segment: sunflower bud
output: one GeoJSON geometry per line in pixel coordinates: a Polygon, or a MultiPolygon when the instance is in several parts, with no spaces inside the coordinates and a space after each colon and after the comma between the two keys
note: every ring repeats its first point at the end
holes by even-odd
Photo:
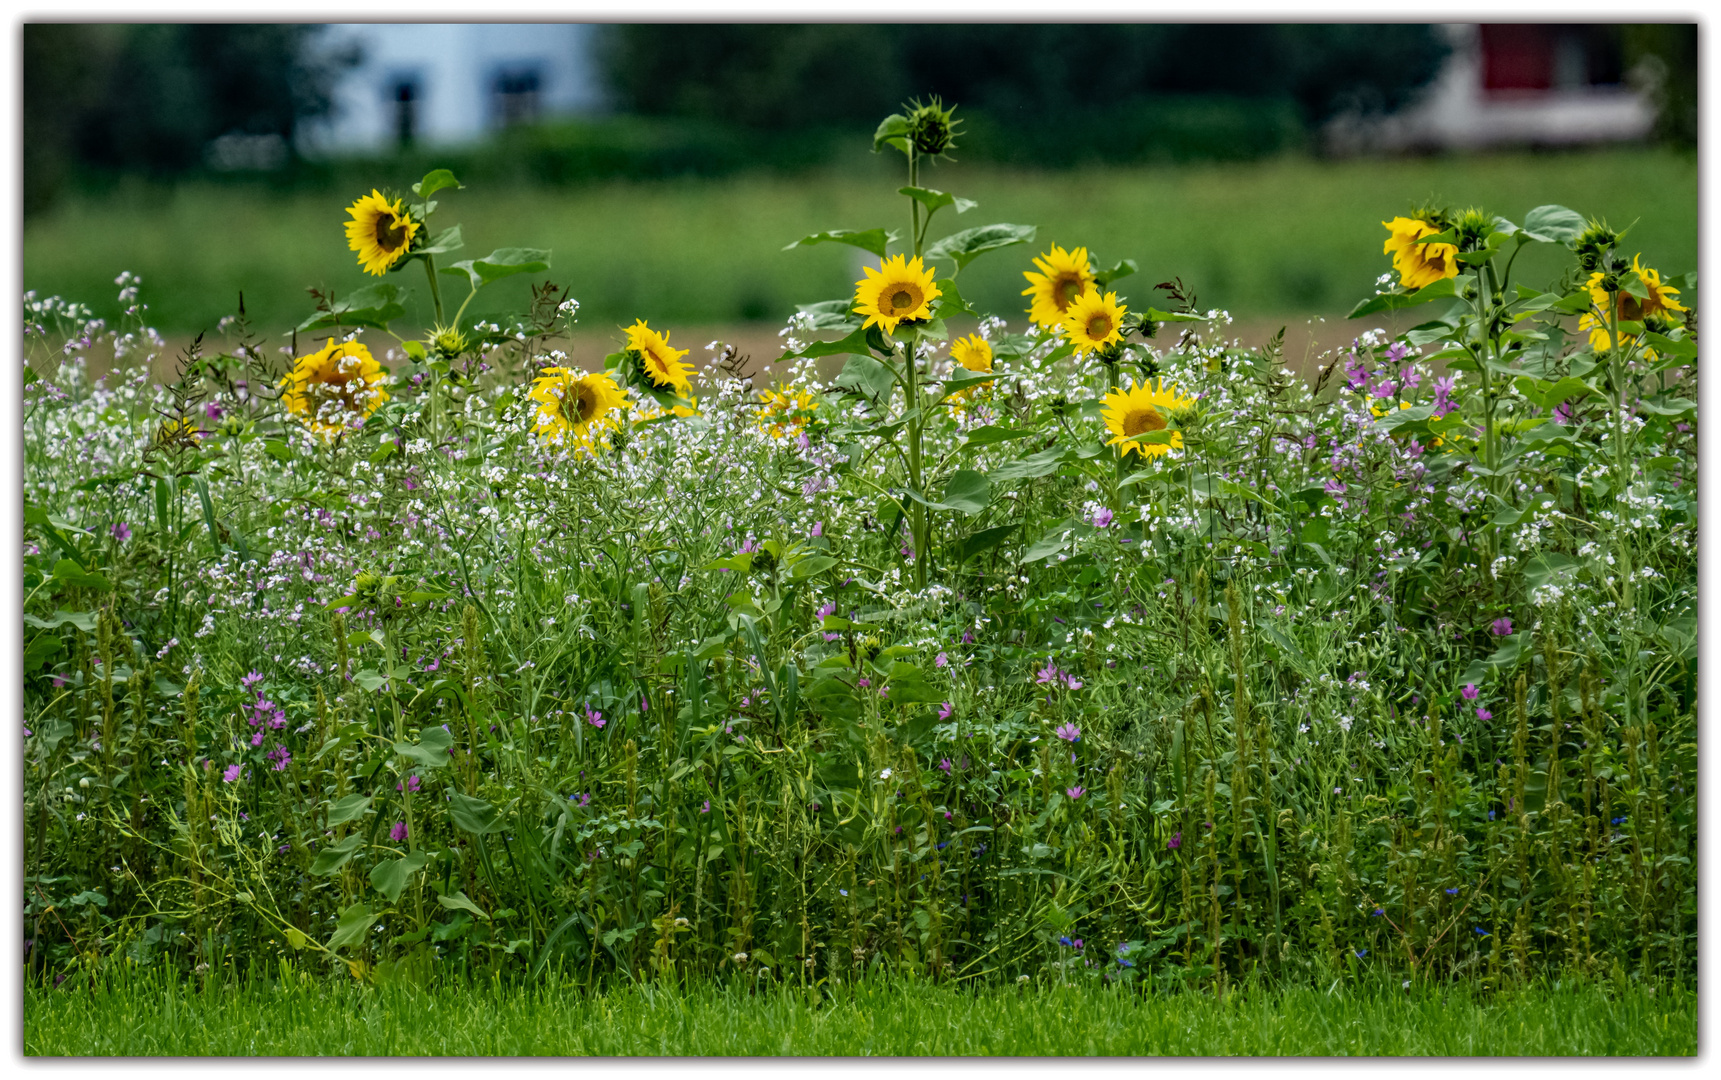
{"type": "Polygon", "coordinates": [[[470,343],[464,334],[456,327],[437,326],[433,328],[428,344],[431,350],[438,354],[443,360],[452,361],[465,352],[469,347],[470,343]]]}
{"type": "Polygon", "coordinates": [[[1458,236],[1460,251],[1473,251],[1481,248],[1488,234],[1493,231],[1492,217],[1485,211],[1479,208],[1472,207],[1459,214],[1454,226],[1458,236]]]}
{"type": "Polygon", "coordinates": [[[1596,272],[1601,266],[1605,256],[1618,242],[1620,236],[1602,221],[1592,219],[1582,233],[1574,240],[1572,245],[1583,273],[1588,274],[1596,272]]]}
{"type": "Polygon", "coordinates": [[[954,106],[946,109],[935,95],[927,105],[921,105],[917,101],[908,103],[907,136],[917,153],[929,156],[939,156],[954,148],[954,140],[959,122],[953,118],[954,106]]]}

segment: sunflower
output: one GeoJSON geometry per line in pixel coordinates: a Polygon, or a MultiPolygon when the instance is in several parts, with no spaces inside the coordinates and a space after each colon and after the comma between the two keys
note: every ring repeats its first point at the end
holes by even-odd
{"type": "Polygon", "coordinates": [[[950,347],[950,357],[966,369],[975,372],[988,373],[992,371],[993,354],[989,342],[977,335],[970,335],[964,338],[953,341],[950,347]]]}
{"type": "Polygon", "coordinates": [[[683,397],[689,396],[692,369],[679,358],[688,355],[689,350],[672,348],[667,341],[667,335],[651,330],[643,319],[638,319],[634,326],[627,328],[627,349],[639,354],[643,368],[652,384],[660,388],[673,389],[683,397]]]}
{"type": "Polygon", "coordinates": [[[929,318],[931,314],[931,301],[940,296],[940,290],[933,280],[933,271],[924,268],[920,256],[909,260],[900,254],[882,261],[879,269],[864,267],[865,278],[856,282],[855,312],[868,316],[864,326],[878,326],[887,334],[893,333],[900,322],[929,318]]]}
{"type": "Polygon", "coordinates": [[[1456,276],[1458,270],[1456,245],[1442,243],[1417,244],[1417,239],[1440,232],[1437,227],[1423,220],[1396,216],[1391,222],[1381,222],[1391,233],[1382,250],[1393,255],[1393,266],[1399,272],[1402,285],[1407,289],[1418,289],[1439,280],[1456,276]]]}
{"type": "MultiPolygon", "coordinates": [[[[1616,293],[1617,316],[1620,321],[1641,321],[1652,316],[1669,317],[1670,312],[1683,312],[1687,310],[1676,298],[1680,290],[1664,285],[1657,270],[1640,266],[1641,255],[1634,255],[1632,266],[1649,295],[1642,300],[1622,290],[1616,293]]],[[[1591,275],[1588,282],[1591,310],[1580,318],[1579,330],[1589,330],[1592,349],[1600,353],[1612,348],[1612,341],[1607,319],[1596,313],[1607,310],[1609,303],[1608,291],[1602,287],[1603,273],[1598,271],[1591,275]]]]}
{"type": "Polygon", "coordinates": [[[618,425],[614,412],[628,406],[626,395],[607,373],[587,373],[577,369],[554,367],[545,369],[535,381],[528,398],[537,405],[532,421],[533,429],[545,444],[578,447],[596,453],[599,438],[618,425]]]}
{"type": "Polygon", "coordinates": [[[781,440],[792,435],[800,435],[812,418],[811,413],[819,406],[812,392],[805,389],[787,391],[767,390],[761,392],[757,417],[762,429],[774,439],[781,440]]]}
{"type": "Polygon", "coordinates": [[[1043,273],[1023,272],[1031,287],[1022,291],[1022,295],[1031,297],[1031,306],[1028,310],[1032,322],[1050,330],[1061,327],[1070,304],[1095,290],[1095,277],[1089,265],[1089,256],[1084,246],[1068,252],[1053,243],[1049,252],[1032,260],[1043,273]]]}
{"type": "Polygon", "coordinates": [[[360,424],[391,397],[382,387],[387,375],[365,345],[355,341],[341,343],[331,338],[320,351],[295,359],[293,368],[280,382],[282,404],[317,434],[331,439],[360,424]]]}
{"type": "Polygon", "coordinates": [[[1108,393],[1102,403],[1102,419],[1114,436],[1107,445],[1121,445],[1124,456],[1133,451],[1144,456],[1162,456],[1170,449],[1183,449],[1182,433],[1174,430],[1169,444],[1128,441],[1145,432],[1164,430],[1168,426],[1167,413],[1192,407],[1195,401],[1179,396],[1176,386],[1168,387],[1160,380],[1153,384],[1139,383],[1127,391],[1119,389],[1108,393]]]}
{"type": "Polygon", "coordinates": [[[357,200],[346,211],[354,218],[345,225],[350,248],[358,253],[359,263],[366,273],[381,276],[408,251],[415,236],[421,226],[403,210],[401,200],[397,198],[392,204],[374,188],[372,193],[357,200]]]}
{"type": "Polygon", "coordinates": [[[1097,290],[1093,290],[1072,301],[1065,313],[1062,325],[1066,336],[1079,356],[1123,340],[1121,329],[1126,309],[1118,303],[1115,291],[1101,296],[1097,290]]]}

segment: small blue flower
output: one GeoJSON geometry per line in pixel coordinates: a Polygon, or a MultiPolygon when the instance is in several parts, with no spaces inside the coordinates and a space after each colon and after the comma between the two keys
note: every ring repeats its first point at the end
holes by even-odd
{"type": "Polygon", "coordinates": [[[1371,914],[1372,917],[1379,917],[1384,916],[1384,909],[1377,907],[1371,914]]]}
{"type": "Polygon", "coordinates": [[[1448,896],[1453,896],[1457,894],[1458,890],[1455,886],[1447,889],[1445,891],[1448,896]]]}
{"type": "Polygon", "coordinates": [[[1068,947],[1073,947],[1073,941],[1067,936],[1060,936],[1059,941],[1061,945],[1068,947]]]}
{"type": "Polygon", "coordinates": [[[949,842],[945,841],[946,842],[941,842],[936,845],[936,850],[943,850],[948,846],[949,842]]]}
{"type": "Polygon", "coordinates": [[[1126,959],[1120,958],[1117,961],[1120,966],[1132,968],[1135,967],[1135,962],[1126,959]]]}
{"type": "Polygon", "coordinates": [[[1488,812],[1488,820],[1495,820],[1496,813],[1492,808],[1488,812]]]}
{"type": "Polygon", "coordinates": [[[1490,936],[1488,931],[1477,925],[1474,929],[1475,934],[1482,937],[1490,936]]]}
{"type": "Polygon", "coordinates": [[[1359,959],[1365,958],[1369,951],[1365,948],[1358,950],[1353,950],[1355,956],[1359,959]]]}
{"type": "Polygon", "coordinates": [[[1624,816],[1613,818],[1610,824],[1619,825],[1623,823],[1628,819],[1624,816]]]}

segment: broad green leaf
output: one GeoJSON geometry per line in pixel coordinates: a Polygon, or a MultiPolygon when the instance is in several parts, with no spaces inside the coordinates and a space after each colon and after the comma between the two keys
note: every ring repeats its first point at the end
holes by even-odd
{"type": "Polygon", "coordinates": [[[974,470],[964,468],[957,471],[946,484],[943,502],[946,506],[968,514],[977,514],[984,510],[990,500],[991,483],[985,475],[974,470]]]}
{"type": "Polygon", "coordinates": [[[343,947],[361,944],[372,921],[372,912],[365,903],[359,902],[351,905],[342,912],[338,920],[336,929],[326,945],[329,950],[334,951],[343,947]]]}
{"type": "Polygon", "coordinates": [[[851,297],[820,302],[797,305],[797,311],[812,318],[802,325],[808,331],[820,331],[840,329],[851,331],[861,326],[863,319],[853,311],[854,302],[851,297]]]}
{"type": "Polygon", "coordinates": [[[426,767],[439,768],[449,764],[449,748],[452,744],[452,735],[439,726],[433,726],[419,731],[419,741],[413,744],[397,741],[393,744],[396,753],[426,767]]]}
{"type": "Polygon", "coordinates": [[[109,591],[112,587],[108,579],[99,573],[88,572],[70,559],[61,559],[55,564],[54,573],[55,580],[70,588],[85,588],[100,591],[109,591]]]}
{"type": "Polygon", "coordinates": [[[360,669],[353,676],[353,681],[367,691],[375,692],[388,681],[385,676],[372,669],[360,669]]]}
{"type": "Polygon", "coordinates": [[[1544,242],[1566,244],[1575,239],[1585,230],[1586,223],[1583,217],[1570,209],[1550,203],[1533,209],[1526,215],[1520,232],[1531,239],[1544,242]]]}
{"type": "Polygon", "coordinates": [[[386,330],[391,322],[407,314],[403,302],[409,291],[392,282],[385,282],[360,289],[331,304],[329,312],[316,313],[298,325],[297,330],[303,332],[332,326],[355,327],[368,327],[386,330]]]}
{"type": "Polygon", "coordinates": [[[475,914],[486,921],[490,921],[491,917],[465,895],[463,889],[451,895],[438,895],[439,904],[443,907],[450,910],[464,910],[475,914]]]}
{"type": "Polygon", "coordinates": [[[369,882],[392,903],[397,901],[409,882],[412,874],[422,869],[429,857],[423,852],[415,852],[404,857],[380,862],[370,870],[369,882]]]}
{"type": "Polygon", "coordinates": [[[450,253],[462,249],[464,245],[460,225],[456,224],[436,235],[433,241],[423,248],[413,253],[420,256],[450,253]]]}
{"type": "Polygon", "coordinates": [[[927,207],[929,214],[945,206],[954,206],[959,215],[979,205],[972,200],[951,195],[941,191],[919,187],[904,187],[899,189],[899,193],[910,197],[927,207]]]}
{"type": "Polygon", "coordinates": [[[289,945],[295,950],[302,950],[307,947],[310,939],[301,931],[294,927],[289,926],[283,931],[289,945]]]}
{"type": "Polygon", "coordinates": [[[892,146],[907,153],[908,122],[906,117],[900,114],[891,114],[884,119],[875,130],[873,141],[873,152],[878,153],[886,146],[892,146]]]}
{"type": "Polygon", "coordinates": [[[830,556],[824,555],[816,555],[797,561],[790,570],[790,577],[797,580],[804,580],[830,569],[838,564],[838,560],[830,556]]]}
{"type": "Polygon", "coordinates": [[[868,355],[858,352],[849,356],[842,371],[835,380],[835,384],[877,401],[888,401],[896,385],[896,376],[890,367],[868,355]]]}
{"type": "Polygon", "coordinates": [[[44,619],[25,613],[23,619],[26,626],[42,629],[52,629],[67,625],[73,626],[81,630],[92,632],[96,629],[96,614],[89,612],[70,612],[58,608],[51,617],[44,619]]]}
{"type": "Polygon", "coordinates": [[[940,294],[935,302],[935,312],[937,319],[942,320],[956,314],[964,314],[979,317],[980,313],[965,300],[953,280],[948,278],[937,282],[940,294]]]}
{"type": "Polygon", "coordinates": [[[1138,272],[1139,267],[1135,259],[1125,259],[1121,260],[1111,268],[1097,272],[1095,276],[1095,286],[1102,291],[1114,282],[1138,272]]]}
{"type": "Polygon", "coordinates": [[[411,190],[423,200],[427,200],[439,191],[451,188],[459,190],[465,188],[458,181],[450,170],[438,168],[427,173],[419,183],[412,185],[411,190]]]}
{"type": "Polygon", "coordinates": [[[989,528],[970,535],[962,540],[958,548],[958,562],[964,562],[1003,543],[1021,527],[1019,523],[989,528]]]}
{"type": "Polygon", "coordinates": [[[462,830],[476,834],[484,834],[498,831],[504,827],[497,809],[487,801],[455,792],[449,796],[450,815],[455,824],[462,830]]]}
{"type": "Polygon", "coordinates": [[[812,358],[830,355],[851,354],[858,356],[865,355],[868,348],[868,338],[866,329],[855,329],[852,333],[837,341],[812,343],[798,351],[787,351],[778,359],[803,358],[812,358]]]}
{"type": "Polygon", "coordinates": [[[337,801],[329,809],[326,826],[331,828],[354,820],[370,812],[372,798],[359,794],[351,794],[337,801]]]}
{"type": "Polygon", "coordinates": [[[549,269],[550,252],[546,249],[524,248],[506,248],[497,250],[482,259],[460,261],[443,270],[445,274],[466,275],[474,291],[513,275],[540,273],[549,269]]]}
{"type": "Polygon", "coordinates": [[[1063,551],[1085,526],[1080,525],[1072,519],[1067,519],[1051,527],[1044,535],[1024,552],[1021,561],[1025,563],[1039,561],[1063,551]]]}
{"type": "Polygon", "coordinates": [[[1063,460],[1065,452],[1059,445],[999,466],[988,474],[993,484],[1000,485],[1011,481],[1043,477],[1057,472],[1063,460]]]}
{"type": "Polygon", "coordinates": [[[331,875],[345,865],[364,843],[364,834],[355,831],[339,842],[322,848],[317,854],[310,867],[312,873],[320,875],[331,875]]]}
{"type": "Polygon", "coordinates": [[[1568,375],[1552,383],[1520,375],[1515,380],[1516,387],[1523,395],[1544,411],[1548,411],[1565,401],[1575,397],[1601,396],[1600,392],[1583,380],[1568,375]]]}
{"type": "Polygon", "coordinates": [[[881,260],[886,257],[888,244],[898,239],[894,231],[887,232],[883,227],[866,230],[839,229],[826,231],[806,236],[785,246],[784,251],[800,246],[809,246],[826,242],[836,242],[861,248],[878,256],[881,260]]]}
{"type": "Polygon", "coordinates": [[[1031,242],[1036,234],[1036,227],[1001,223],[966,230],[944,237],[925,252],[928,259],[952,259],[959,273],[970,262],[985,252],[1004,247],[1031,242]]]}
{"type": "Polygon", "coordinates": [[[1357,318],[1383,311],[1401,309],[1419,305],[1433,300],[1455,296],[1455,278],[1445,278],[1409,293],[1390,291],[1360,302],[1350,313],[1349,318],[1357,318]]]}

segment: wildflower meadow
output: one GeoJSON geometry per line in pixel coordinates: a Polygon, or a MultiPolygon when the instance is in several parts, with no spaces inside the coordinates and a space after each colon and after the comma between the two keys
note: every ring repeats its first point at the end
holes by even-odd
{"type": "Polygon", "coordinates": [[[780,355],[747,357],[723,342],[673,341],[641,310],[604,357],[570,354],[581,283],[557,278],[554,253],[461,235],[461,181],[441,168],[401,192],[378,186],[328,210],[329,253],[356,259],[377,283],[347,295],[313,292],[292,335],[267,334],[238,309],[171,357],[149,323],[149,282],[120,274],[125,320],[108,326],[70,298],[24,297],[24,911],[26,982],[39,995],[139,978],[208,989],[290,978],[336,995],[462,980],[565,988],[846,995],[887,986],[1099,996],[1442,988],[1482,1002],[1554,983],[1677,997],[1696,988],[1697,280],[1683,268],[1646,266],[1629,232],[1565,206],[1400,205],[1381,222],[1378,283],[1353,314],[1392,322],[1302,366],[1275,341],[1245,346],[1184,279],[1151,283],[1101,236],[1045,236],[942,189],[961,119],[936,99],[884,119],[871,145],[901,165],[899,220],[810,222],[780,258],[836,243],[865,261],[851,292],[785,312],[780,355]],[[977,259],[1021,266],[1021,308],[984,313],[963,299],[963,272],[977,259]],[[1565,253],[1557,280],[1514,277],[1516,256],[1532,245],[1565,253]],[[467,314],[478,294],[513,298],[513,316],[467,314]]]}

